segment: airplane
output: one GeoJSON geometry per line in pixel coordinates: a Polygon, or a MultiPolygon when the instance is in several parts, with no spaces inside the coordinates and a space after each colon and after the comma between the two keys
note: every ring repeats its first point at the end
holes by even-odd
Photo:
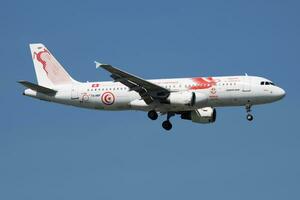
{"type": "Polygon", "coordinates": [[[95,62],[97,68],[101,68],[109,72],[113,81],[97,82],[79,82],[72,78],[46,47],[42,43],[29,44],[31,52],[37,80],[37,84],[22,80],[18,82],[27,88],[23,93],[23,95],[46,101],[52,102],[84,108],[110,111],[129,110],[135,110],[148,112],[148,117],[152,120],[156,120],[159,114],[166,115],[166,120],[162,122],[162,127],[166,130],[172,130],[172,124],[169,119],[176,115],[180,115],[181,119],[189,120],[195,123],[206,124],[215,122],[217,117],[216,112],[216,107],[243,106],[246,108],[246,119],[252,122],[253,118],[251,111],[252,106],[274,102],[282,99],[285,95],[285,91],[266,78],[245,75],[241,76],[205,77],[158,79],[146,80],[135,75],[126,72],[111,65],[95,62]]]}

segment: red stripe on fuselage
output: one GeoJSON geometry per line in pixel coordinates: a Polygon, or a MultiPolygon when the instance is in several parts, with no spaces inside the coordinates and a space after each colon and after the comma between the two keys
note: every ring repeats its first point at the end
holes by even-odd
{"type": "Polygon", "coordinates": [[[200,77],[196,77],[198,78],[192,78],[192,81],[197,84],[195,86],[191,86],[190,89],[196,90],[201,89],[206,89],[211,88],[211,87],[216,85],[217,81],[211,77],[206,78],[200,77]]]}

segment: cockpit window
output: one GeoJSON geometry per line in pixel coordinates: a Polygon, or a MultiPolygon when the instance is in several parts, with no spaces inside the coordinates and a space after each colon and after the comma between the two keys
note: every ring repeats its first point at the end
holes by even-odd
{"type": "Polygon", "coordinates": [[[262,85],[271,85],[275,86],[276,85],[272,82],[263,81],[259,84],[262,85]]]}

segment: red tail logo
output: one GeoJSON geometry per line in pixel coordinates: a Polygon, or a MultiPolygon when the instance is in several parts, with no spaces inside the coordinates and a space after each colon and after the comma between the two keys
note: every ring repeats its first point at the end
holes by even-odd
{"type": "Polygon", "coordinates": [[[44,51],[37,52],[39,53],[34,52],[34,55],[33,60],[36,56],[37,61],[41,63],[43,66],[44,71],[47,73],[48,76],[48,72],[46,68],[47,67],[47,63],[46,63],[45,59],[42,58],[43,53],[44,54],[48,54],[50,60],[50,54],[48,50],[46,49],[42,50],[44,51]]]}

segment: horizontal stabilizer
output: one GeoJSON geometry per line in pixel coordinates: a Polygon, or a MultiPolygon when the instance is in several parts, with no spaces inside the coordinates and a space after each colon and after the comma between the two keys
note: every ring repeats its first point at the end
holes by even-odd
{"type": "Polygon", "coordinates": [[[38,85],[30,82],[21,80],[22,81],[18,81],[18,83],[19,83],[26,87],[35,91],[49,95],[53,95],[58,91],[49,88],[38,85]]]}

